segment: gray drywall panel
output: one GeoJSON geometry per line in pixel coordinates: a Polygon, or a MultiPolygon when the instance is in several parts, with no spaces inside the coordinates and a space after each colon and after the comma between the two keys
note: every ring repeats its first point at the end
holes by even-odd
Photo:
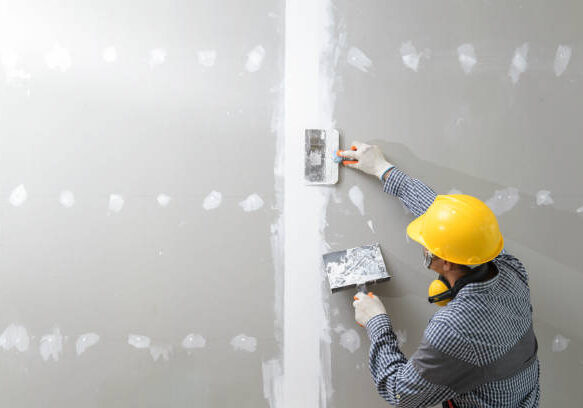
{"type": "MultiPolygon", "coordinates": [[[[390,160],[413,176],[422,179],[441,194],[456,189],[487,201],[495,192],[512,186],[519,190],[519,203],[499,217],[508,250],[523,260],[530,274],[535,328],[538,337],[541,366],[542,406],[581,406],[583,392],[578,384],[583,375],[583,322],[580,304],[583,276],[580,258],[583,214],[576,212],[583,204],[583,138],[583,117],[578,113],[581,104],[583,61],[583,6],[579,1],[547,2],[440,1],[378,1],[360,2],[335,1],[336,37],[344,50],[337,66],[335,119],[342,132],[345,146],[354,139],[378,144],[390,160]],[[527,69],[514,84],[508,73],[516,49],[528,42],[527,69]],[[458,60],[457,47],[465,43],[474,45],[477,62],[470,74],[465,74],[458,60]],[[404,65],[400,52],[401,45],[410,41],[422,55],[416,72],[404,65]],[[565,72],[557,77],[553,66],[558,45],[569,45],[573,52],[565,72]],[[365,73],[347,61],[351,46],[360,49],[372,62],[365,73]],[[553,204],[537,205],[536,195],[539,190],[550,190],[553,204]],[[569,339],[564,350],[561,338],[569,339]]],[[[405,227],[412,219],[397,200],[382,193],[379,181],[345,170],[327,211],[327,240],[333,251],[379,241],[394,279],[376,289],[386,304],[396,330],[406,335],[404,354],[411,355],[419,343],[428,319],[437,309],[426,302],[426,290],[434,274],[423,269],[419,245],[406,242],[405,227]],[[364,215],[349,201],[348,190],[356,185],[364,192],[364,215]],[[367,221],[373,221],[375,233],[368,228],[367,221]]],[[[332,329],[333,394],[330,407],[387,406],[377,395],[366,368],[368,342],[364,331],[360,331],[362,346],[353,353],[340,346],[340,335],[353,326],[352,292],[330,295],[330,322],[332,329]]]]}
{"type": "Polygon", "coordinates": [[[0,1],[0,49],[6,56],[0,90],[0,328],[15,324],[24,326],[31,337],[28,351],[0,350],[0,405],[15,407],[61,406],[66,407],[259,407],[268,405],[263,394],[261,362],[279,356],[280,325],[276,325],[274,265],[271,252],[270,227],[277,215],[273,172],[276,147],[271,120],[278,103],[282,71],[283,1],[264,1],[197,1],[154,1],[58,1],[0,1]],[[42,336],[51,332],[57,326],[65,339],[58,361],[43,361],[38,347],[42,336]],[[147,349],[137,349],[127,344],[130,333],[151,337],[152,347],[172,348],[168,361],[161,357],[155,362],[147,349]],[[74,348],[78,335],[92,331],[100,335],[100,342],[78,357],[74,348]],[[230,340],[241,333],[257,339],[256,351],[233,350],[230,340]],[[189,332],[206,337],[206,347],[188,352],[180,345],[189,332]],[[265,201],[258,211],[244,212],[238,203],[254,192],[265,201]],[[203,210],[202,201],[213,189],[222,193],[222,204],[214,210],[203,210]],[[247,70],[248,54],[259,45],[266,51],[262,63],[247,70]],[[23,185],[29,195],[21,205],[13,206],[8,200],[17,186],[23,185]],[[201,66],[196,55],[201,50],[216,50],[215,65],[201,66]],[[108,210],[109,195],[121,194],[126,202],[120,212],[108,210]],[[76,203],[68,209],[58,202],[61,190],[73,191],[76,203]],[[161,192],[173,198],[165,208],[155,200],[161,192]],[[104,61],[103,50],[114,45],[118,58],[110,50],[104,61]]]}

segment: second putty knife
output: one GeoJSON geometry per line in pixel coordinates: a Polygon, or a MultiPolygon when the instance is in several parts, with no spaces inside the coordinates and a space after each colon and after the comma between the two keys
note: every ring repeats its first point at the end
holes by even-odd
{"type": "Polygon", "coordinates": [[[386,281],[391,278],[386,268],[379,244],[374,244],[328,253],[322,256],[326,273],[328,277],[330,288],[332,293],[345,289],[356,288],[360,291],[367,292],[366,285],[386,281]]]}
{"type": "Polygon", "coordinates": [[[338,183],[338,162],[335,161],[336,153],[339,149],[339,132],[335,129],[305,129],[304,180],[307,185],[330,185],[338,183]]]}

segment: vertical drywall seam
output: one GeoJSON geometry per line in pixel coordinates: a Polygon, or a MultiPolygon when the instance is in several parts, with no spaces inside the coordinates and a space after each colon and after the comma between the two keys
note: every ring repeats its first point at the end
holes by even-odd
{"type": "Polygon", "coordinates": [[[328,128],[333,126],[332,111],[333,99],[331,91],[332,75],[327,63],[326,53],[330,50],[332,21],[329,0],[292,0],[286,2],[284,109],[284,146],[285,150],[284,167],[284,242],[284,357],[283,406],[288,408],[325,406],[330,390],[328,323],[322,293],[321,253],[324,245],[323,229],[330,189],[303,185],[304,129],[309,128],[328,128]]]}

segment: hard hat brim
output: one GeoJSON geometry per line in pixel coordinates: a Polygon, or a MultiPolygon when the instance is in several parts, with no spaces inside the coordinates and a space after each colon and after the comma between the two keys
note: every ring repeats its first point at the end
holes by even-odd
{"type": "Polygon", "coordinates": [[[414,241],[426,247],[426,244],[421,235],[422,224],[424,215],[421,215],[411,222],[409,224],[407,227],[407,235],[414,241]]]}

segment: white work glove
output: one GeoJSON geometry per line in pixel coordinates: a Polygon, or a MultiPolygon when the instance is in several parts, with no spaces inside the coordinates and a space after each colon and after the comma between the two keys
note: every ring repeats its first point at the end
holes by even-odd
{"type": "Polygon", "coordinates": [[[358,163],[344,162],[344,165],[351,168],[357,169],[365,173],[376,176],[381,181],[384,174],[394,166],[386,160],[383,154],[378,146],[369,145],[356,141],[351,145],[357,149],[355,150],[347,150],[339,153],[342,157],[357,161],[358,163]]]}
{"type": "Polygon", "coordinates": [[[355,309],[355,319],[361,326],[365,327],[369,320],[378,315],[386,314],[386,310],[381,300],[370,292],[367,294],[360,292],[354,296],[353,306],[355,309]]]}

